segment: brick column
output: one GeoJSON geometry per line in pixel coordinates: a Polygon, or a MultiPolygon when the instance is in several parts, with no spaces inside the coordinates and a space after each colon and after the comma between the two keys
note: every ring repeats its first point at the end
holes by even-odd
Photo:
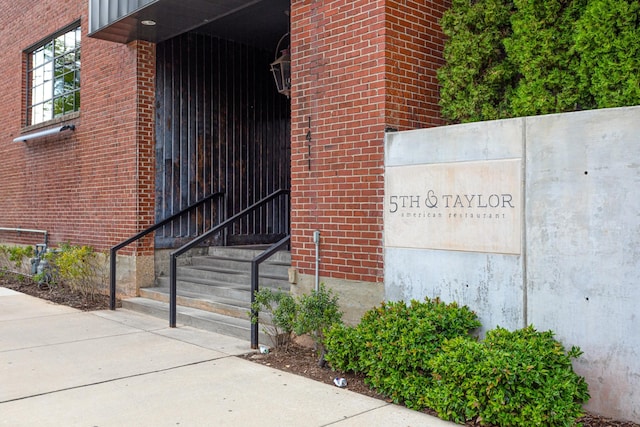
{"type": "Polygon", "coordinates": [[[367,308],[383,299],[383,256],[382,233],[383,225],[384,153],[383,140],[386,126],[403,129],[441,124],[437,107],[437,83],[434,70],[441,64],[442,36],[436,23],[445,7],[441,1],[427,6],[421,2],[355,1],[293,1],[291,10],[292,70],[292,257],[299,276],[294,292],[307,292],[315,276],[315,247],[312,236],[315,229],[321,232],[320,280],[343,294],[342,305],[352,305],[353,321],[367,308]]]}
{"type": "MultiPolygon", "coordinates": [[[[155,223],[155,107],[155,83],[156,65],[155,44],[142,41],[133,42],[137,55],[136,65],[137,73],[136,91],[137,95],[137,116],[136,137],[138,149],[137,164],[137,192],[138,196],[137,209],[138,227],[140,231],[147,228],[155,223]]],[[[138,255],[152,255],[154,251],[153,235],[149,235],[138,242],[137,251],[138,255]]]]}

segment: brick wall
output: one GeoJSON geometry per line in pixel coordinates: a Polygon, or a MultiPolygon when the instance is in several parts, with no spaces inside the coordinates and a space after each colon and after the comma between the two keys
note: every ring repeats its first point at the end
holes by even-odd
{"type": "MultiPolygon", "coordinates": [[[[132,42],[135,47],[137,54],[137,69],[136,73],[137,79],[136,89],[137,97],[137,133],[136,137],[138,148],[137,169],[137,190],[138,204],[136,212],[139,229],[147,228],[155,223],[155,132],[154,121],[156,59],[155,44],[142,41],[132,42]]],[[[153,233],[139,241],[137,249],[139,253],[147,255],[153,254],[154,248],[153,233]]]]}
{"type": "Polygon", "coordinates": [[[385,116],[387,126],[402,130],[425,128],[442,125],[445,123],[440,116],[439,101],[439,85],[436,74],[437,69],[444,64],[442,54],[444,47],[444,38],[438,23],[444,12],[451,4],[450,0],[428,1],[396,1],[386,1],[385,38],[385,49],[386,109],[385,116]]]}
{"type": "MultiPolygon", "coordinates": [[[[87,19],[86,0],[60,2],[52,0],[36,2],[2,0],[5,24],[0,30],[0,71],[4,77],[0,84],[0,112],[5,119],[0,133],[1,179],[4,184],[0,190],[0,226],[48,229],[52,242],[70,241],[105,249],[153,222],[154,188],[153,112],[154,46],[137,41],[125,46],[86,37],[87,19]],[[82,105],[74,134],[23,143],[12,143],[24,125],[24,49],[79,18],[83,19],[82,105]]],[[[386,127],[408,129],[442,124],[438,115],[435,70],[440,63],[441,36],[436,22],[446,5],[411,1],[293,1],[291,15],[293,76],[292,107],[292,229],[294,265],[304,274],[314,271],[313,230],[322,231],[322,275],[369,282],[382,282],[383,136],[386,127]]],[[[149,239],[137,251],[147,254],[151,249],[149,239]]]]}
{"type": "Polygon", "coordinates": [[[308,1],[292,2],[291,14],[292,64],[292,261],[302,274],[312,274],[315,268],[315,246],[312,239],[314,230],[321,231],[321,276],[368,282],[381,282],[383,278],[382,231],[383,187],[383,139],[386,126],[403,130],[441,124],[437,106],[438,91],[435,71],[441,62],[442,39],[437,22],[445,6],[443,2],[391,1],[348,0],[308,1]]]}
{"type": "MultiPolygon", "coordinates": [[[[87,0],[61,1],[57,0],[29,1],[2,0],[3,24],[0,28],[0,72],[3,78],[0,82],[0,115],[4,119],[0,131],[0,183],[0,227],[19,227],[49,230],[51,244],[69,241],[74,244],[87,244],[103,251],[153,221],[153,96],[154,58],[153,45],[141,42],[123,45],[87,38],[87,0]],[[19,136],[26,122],[23,110],[26,100],[24,71],[25,61],[23,50],[78,19],[82,21],[81,112],[65,123],[76,124],[76,132],[22,143],[12,143],[13,138],[19,136]]],[[[137,250],[148,254],[150,240],[137,250]]],[[[0,235],[5,241],[14,237],[0,235]]],[[[35,131],[49,126],[31,129],[35,131]]]]}

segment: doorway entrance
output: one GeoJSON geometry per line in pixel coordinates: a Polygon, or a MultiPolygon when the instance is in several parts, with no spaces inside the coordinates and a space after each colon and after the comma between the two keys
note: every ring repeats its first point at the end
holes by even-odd
{"type": "MultiPolygon", "coordinates": [[[[214,35],[193,31],[160,43],[156,47],[156,219],[160,220],[215,192],[224,192],[224,196],[211,205],[205,205],[191,215],[156,233],[156,248],[176,247],[220,221],[229,217],[279,189],[290,189],[290,101],[277,92],[269,67],[274,54],[261,47],[223,39],[214,35]]],[[[234,225],[226,236],[226,244],[254,244],[275,242],[289,232],[289,202],[280,198],[234,225]]]]}

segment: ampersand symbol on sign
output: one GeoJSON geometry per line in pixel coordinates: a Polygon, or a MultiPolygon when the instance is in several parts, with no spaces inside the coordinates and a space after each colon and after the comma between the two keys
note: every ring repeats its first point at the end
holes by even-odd
{"type": "Polygon", "coordinates": [[[427,196],[425,200],[425,206],[428,208],[437,208],[438,200],[438,199],[433,190],[429,190],[427,193],[427,196]]]}

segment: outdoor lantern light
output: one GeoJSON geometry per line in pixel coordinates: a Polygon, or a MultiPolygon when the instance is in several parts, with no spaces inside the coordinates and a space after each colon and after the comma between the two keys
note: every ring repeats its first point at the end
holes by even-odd
{"type": "Polygon", "coordinates": [[[290,34],[286,33],[279,41],[276,50],[276,58],[274,62],[270,64],[278,92],[290,98],[291,81],[290,54],[288,48],[280,51],[280,45],[285,38],[290,34]],[[282,54],[278,57],[278,53],[282,54]]]}

